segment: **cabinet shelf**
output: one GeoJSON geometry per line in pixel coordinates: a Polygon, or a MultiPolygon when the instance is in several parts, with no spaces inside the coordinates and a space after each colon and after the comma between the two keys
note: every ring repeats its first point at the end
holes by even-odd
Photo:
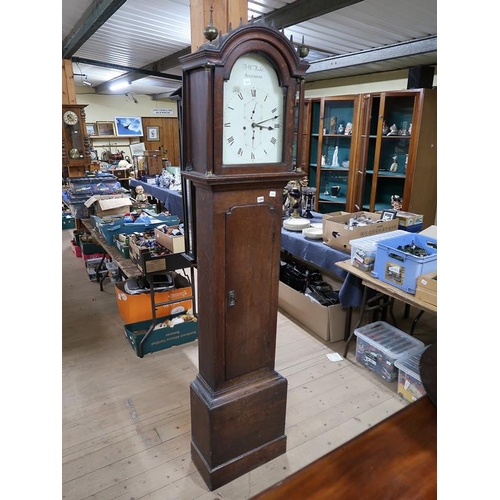
{"type": "MultiPolygon", "coordinates": [[[[406,179],[406,174],[400,172],[396,172],[384,171],[379,170],[378,175],[379,178],[384,178],[402,179],[406,179]]],[[[374,174],[373,170],[367,170],[366,173],[368,175],[372,175],[374,174]]]]}
{"type": "MultiPolygon", "coordinates": [[[[403,139],[410,140],[412,136],[410,135],[390,135],[392,136],[385,135],[387,136],[382,136],[382,140],[399,140],[403,139]]],[[[370,136],[370,138],[376,138],[376,136],[370,136]]]]}
{"type": "Polygon", "coordinates": [[[143,136],[125,136],[107,135],[103,135],[101,136],[89,136],[90,141],[91,140],[107,140],[114,139],[125,140],[130,142],[130,140],[136,139],[140,140],[143,136]]]}
{"type": "Polygon", "coordinates": [[[330,195],[327,195],[323,193],[320,193],[319,197],[319,201],[323,203],[344,204],[346,203],[346,197],[338,197],[340,196],[334,197],[330,195]]]}
{"type": "Polygon", "coordinates": [[[321,170],[328,171],[340,171],[347,172],[349,171],[349,167],[343,167],[341,166],[335,167],[324,165],[320,167],[321,170]]]}
{"type": "Polygon", "coordinates": [[[352,135],[338,134],[323,134],[323,138],[333,137],[336,138],[340,138],[351,139],[352,137],[352,135]]]}

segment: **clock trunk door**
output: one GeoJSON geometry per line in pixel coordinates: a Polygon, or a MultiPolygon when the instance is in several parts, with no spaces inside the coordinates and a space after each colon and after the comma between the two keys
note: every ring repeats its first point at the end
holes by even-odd
{"type": "Polygon", "coordinates": [[[226,368],[225,379],[229,380],[265,368],[274,369],[275,333],[277,319],[276,308],[278,279],[274,257],[279,258],[279,242],[275,236],[275,224],[276,212],[273,206],[265,204],[232,207],[226,214],[226,318],[225,341],[226,368]]]}

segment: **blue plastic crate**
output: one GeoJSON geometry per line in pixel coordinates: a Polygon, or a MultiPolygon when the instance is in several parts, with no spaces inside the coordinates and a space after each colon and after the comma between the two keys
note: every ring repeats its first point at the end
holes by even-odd
{"type": "Polygon", "coordinates": [[[93,216],[93,218],[99,231],[109,245],[113,245],[113,236],[120,234],[132,234],[136,232],[143,232],[148,229],[152,229],[164,224],[169,225],[177,225],[181,222],[177,216],[168,216],[164,214],[157,214],[146,223],[140,222],[126,222],[122,219],[114,222],[106,223],[97,216],[93,216]]]}
{"type": "Polygon", "coordinates": [[[437,240],[424,235],[409,233],[407,235],[399,236],[378,242],[374,270],[370,273],[378,279],[412,294],[416,294],[416,289],[417,279],[419,275],[428,273],[437,269],[437,240]],[[424,257],[418,257],[398,249],[401,246],[411,245],[411,243],[426,250],[428,255],[424,257]]]}
{"type": "Polygon", "coordinates": [[[398,229],[406,231],[412,233],[418,233],[422,231],[423,229],[423,223],[418,224],[409,226],[404,226],[400,225],[399,224],[398,229]]]}

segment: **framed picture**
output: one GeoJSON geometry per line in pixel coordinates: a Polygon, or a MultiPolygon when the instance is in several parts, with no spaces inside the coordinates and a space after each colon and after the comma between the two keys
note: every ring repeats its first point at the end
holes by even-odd
{"type": "Polygon", "coordinates": [[[143,156],[144,154],[145,148],[145,144],[141,142],[137,143],[130,144],[130,149],[132,156],[143,156]]]}
{"type": "Polygon", "coordinates": [[[388,221],[392,220],[396,217],[397,211],[393,210],[383,210],[381,215],[381,219],[384,221],[388,221]]]}
{"type": "Polygon", "coordinates": [[[86,123],[86,132],[88,136],[96,136],[98,135],[97,131],[97,127],[96,123],[86,123]]]}
{"type": "Polygon", "coordinates": [[[142,119],[139,117],[115,117],[115,123],[118,136],[142,136],[143,134],[142,119]]]}
{"type": "Polygon", "coordinates": [[[101,122],[97,121],[99,122],[96,122],[97,131],[97,135],[100,136],[112,136],[116,135],[115,126],[115,124],[111,121],[101,122]]]}
{"type": "Polygon", "coordinates": [[[148,126],[147,128],[146,126],[147,134],[147,140],[150,141],[158,141],[160,140],[159,133],[159,126],[148,126]]]}

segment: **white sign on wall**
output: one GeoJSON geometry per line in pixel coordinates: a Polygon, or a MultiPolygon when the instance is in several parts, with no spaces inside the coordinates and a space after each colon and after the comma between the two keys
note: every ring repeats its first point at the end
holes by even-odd
{"type": "Polygon", "coordinates": [[[165,116],[174,114],[174,110],[173,109],[161,108],[153,108],[152,110],[152,114],[155,115],[165,116]]]}

